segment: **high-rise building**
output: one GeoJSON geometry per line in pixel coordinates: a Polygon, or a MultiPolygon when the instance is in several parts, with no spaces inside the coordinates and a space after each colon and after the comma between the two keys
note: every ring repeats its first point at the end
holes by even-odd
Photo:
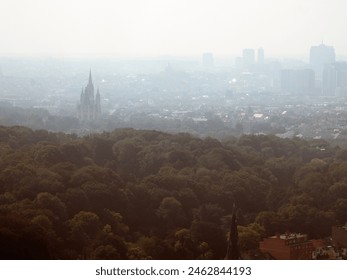
{"type": "Polygon", "coordinates": [[[214,61],[213,54],[211,53],[203,53],[202,58],[202,62],[203,68],[208,69],[212,69],[214,66],[214,61]]]}
{"type": "Polygon", "coordinates": [[[310,63],[311,67],[315,72],[316,81],[317,80],[322,80],[324,65],[328,63],[334,63],[335,61],[335,51],[334,47],[325,45],[323,43],[317,46],[312,46],[310,50],[310,63]]]}
{"type": "Polygon", "coordinates": [[[323,71],[322,92],[323,95],[326,96],[345,95],[347,92],[347,62],[336,62],[334,63],[326,64],[323,71]]]}
{"type": "Polygon", "coordinates": [[[80,104],[78,105],[79,119],[83,121],[90,121],[99,119],[101,115],[101,109],[100,96],[99,89],[97,89],[97,93],[94,97],[94,86],[92,80],[92,75],[90,70],[89,76],[89,80],[87,85],[84,89],[83,87],[80,97],[80,104]]]}
{"type": "Polygon", "coordinates": [[[257,62],[259,65],[263,65],[265,61],[264,50],[263,48],[258,48],[257,53],[257,62]]]}
{"type": "Polygon", "coordinates": [[[244,49],[242,59],[243,57],[243,62],[245,69],[250,70],[254,67],[255,61],[255,50],[253,49],[244,49]]]}

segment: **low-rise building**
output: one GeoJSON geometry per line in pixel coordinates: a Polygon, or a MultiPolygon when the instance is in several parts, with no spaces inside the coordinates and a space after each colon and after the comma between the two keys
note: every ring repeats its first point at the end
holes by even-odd
{"type": "Polygon", "coordinates": [[[332,229],[332,239],[334,244],[339,247],[343,248],[347,248],[347,223],[343,226],[334,226],[332,229]]]}
{"type": "Polygon", "coordinates": [[[336,260],[338,257],[338,253],[332,245],[331,238],[327,238],[325,239],[319,239],[311,240],[313,244],[314,250],[312,254],[312,259],[317,260],[336,260]]]}
{"type": "Polygon", "coordinates": [[[273,257],[278,260],[293,260],[312,259],[312,254],[314,250],[312,241],[308,240],[306,234],[294,233],[284,234],[269,237],[260,242],[260,246],[259,247],[262,252],[270,254],[273,257]]]}

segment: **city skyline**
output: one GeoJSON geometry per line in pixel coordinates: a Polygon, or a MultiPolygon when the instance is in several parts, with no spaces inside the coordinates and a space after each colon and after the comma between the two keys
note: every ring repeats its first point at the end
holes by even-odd
{"type": "Polygon", "coordinates": [[[253,0],[239,1],[218,0],[214,1],[153,0],[143,1],[136,0],[124,1],[103,0],[99,1],[51,1],[35,0],[31,1],[15,0],[3,0],[0,7],[0,31],[2,35],[0,50],[0,55],[104,55],[136,57],[140,56],[175,55],[198,55],[209,52],[219,55],[239,55],[244,48],[263,48],[266,52],[266,56],[307,56],[310,46],[322,43],[334,46],[338,55],[347,56],[347,43],[343,36],[346,25],[344,18],[344,11],[347,7],[347,3],[336,0],[277,1],[271,0],[257,1],[253,0]]]}

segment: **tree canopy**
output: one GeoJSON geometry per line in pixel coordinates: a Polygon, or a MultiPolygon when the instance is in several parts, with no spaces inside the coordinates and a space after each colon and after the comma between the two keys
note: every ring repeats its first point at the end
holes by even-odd
{"type": "Polygon", "coordinates": [[[345,223],[347,218],[347,162],[346,151],[321,140],[281,139],[274,136],[243,135],[238,139],[230,139],[223,142],[212,138],[200,139],[185,133],[173,135],[155,131],[127,129],[121,129],[106,133],[94,134],[79,138],[74,135],[39,130],[35,131],[24,127],[8,127],[0,126],[0,241],[1,245],[0,258],[5,259],[223,259],[225,255],[230,216],[235,201],[239,210],[240,250],[256,250],[258,242],[262,237],[285,231],[296,231],[308,234],[312,239],[329,236],[333,225],[345,223]]]}

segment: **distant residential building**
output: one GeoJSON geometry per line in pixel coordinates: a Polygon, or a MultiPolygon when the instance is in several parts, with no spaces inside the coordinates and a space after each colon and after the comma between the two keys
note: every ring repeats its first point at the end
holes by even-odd
{"type": "Polygon", "coordinates": [[[84,89],[83,87],[80,97],[80,104],[78,105],[79,119],[83,121],[90,121],[99,119],[101,115],[101,109],[100,96],[99,89],[97,89],[97,92],[95,96],[94,93],[94,85],[93,85],[91,72],[90,70],[89,76],[89,80],[87,85],[84,89]]]}
{"type": "Polygon", "coordinates": [[[334,63],[335,61],[335,51],[334,47],[325,45],[323,43],[317,46],[312,46],[310,50],[310,63],[311,67],[315,72],[315,76],[317,80],[322,80],[323,71],[325,64],[330,63],[334,63]]]}
{"type": "Polygon", "coordinates": [[[322,93],[324,96],[328,96],[343,95],[347,94],[347,62],[336,62],[334,63],[326,64],[323,71],[322,93]]]}
{"type": "Polygon", "coordinates": [[[332,228],[332,240],[335,245],[339,247],[346,248],[347,248],[347,223],[343,226],[338,227],[336,226],[332,228]]]}
{"type": "Polygon", "coordinates": [[[295,260],[312,259],[312,254],[314,250],[312,241],[308,240],[306,234],[290,233],[292,234],[283,234],[269,237],[260,242],[259,247],[262,252],[270,254],[274,258],[278,260],[295,260]]]}
{"type": "Polygon", "coordinates": [[[203,53],[202,58],[202,62],[203,68],[208,69],[212,69],[214,66],[214,61],[213,54],[211,53],[203,53]]]}
{"type": "Polygon", "coordinates": [[[282,92],[286,93],[290,93],[300,95],[309,95],[314,93],[315,87],[315,74],[313,70],[309,69],[285,69],[281,71],[281,88],[282,92]]]}

